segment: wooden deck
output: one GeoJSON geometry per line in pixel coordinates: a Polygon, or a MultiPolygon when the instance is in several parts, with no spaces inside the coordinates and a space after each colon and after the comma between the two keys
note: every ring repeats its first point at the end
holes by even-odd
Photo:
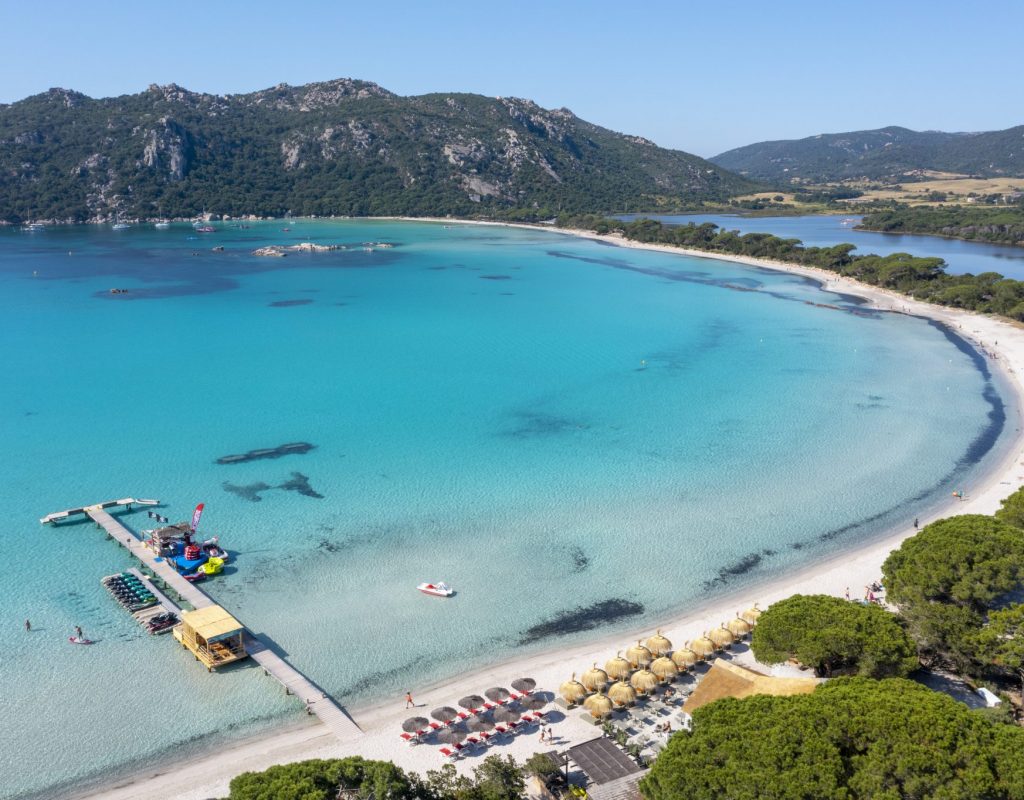
{"type": "MultiPolygon", "coordinates": [[[[289,694],[296,696],[304,705],[308,713],[315,714],[342,742],[362,735],[362,731],[341,706],[314,683],[268,647],[257,635],[246,630],[245,641],[249,656],[263,668],[264,672],[279,682],[289,694]]],[[[44,524],[67,518],[70,513],[85,513],[115,541],[151,570],[167,587],[195,609],[215,605],[215,601],[197,586],[188,581],[163,559],[159,559],[139,538],[104,509],[113,506],[127,506],[140,501],[127,498],[123,500],[74,509],[49,515],[40,519],[44,524]]],[[[163,605],[164,600],[174,609],[175,604],[159,592],[154,592],[163,605]]]]}

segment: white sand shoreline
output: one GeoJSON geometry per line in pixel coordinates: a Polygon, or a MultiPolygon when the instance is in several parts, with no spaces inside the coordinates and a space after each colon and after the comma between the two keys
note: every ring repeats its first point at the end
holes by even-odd
{"type": "MultiPolygon", "coordinates": [[[[584,237],[615,245],[741,264],[814,278],[828,290],[863,297],[872,307],[927,317],[949,326],[987,356],[991,369],[1002,373],[1017,398],[1005,422],[1015,433],[1004,457],[985,474],[961,502],[951,499],[926,516],[908,508],[905,524],[862,545],[782,575],[721,594],[658,627],[676,644],[696,637],[756,601],[764,606],[795,593],[824,593],[842,597],[847,586],[854,597],[862,596],[864,586],[880,577],[880,566],[891,550],[913,533],[912,520],[918,515],[922,525],[941,516],[969,513],[993,514],[1001,499],[1024,484],[1024,436],[1019,415],[1024,406],[1024,329],[1007,321],[927,304],[815,268],[738,256],[720,255],[662,245],[649,245],[589,232],[515,224],[443,219],[409,221],[518,227],[584,237]]],[[[288,721],[280,730],[219,747],[208,757],[141,771],[105,787],[70,793],[70,797],[124,800],[140,797],[193,800],[227,796],[230,779],[241,772],[308,758],[328,758],[354,755],[391,760],[403,768],[423,773],[444,763],[433,744],[409,748],[398,737],[401,721],[408,716],[399,697],[387,703],[350,711],[366,735],[345,743],[336,741],[322,725],[288,721]]],[[[440,704],[453,704],[462,696],[527,675],[538,680],[539,688],[554,691],[573,671],[580,672],[596,661],[602,663],[636,638],[649,636],[654,626],[637,629],[633,635],[607,634],[566,649],[554,649],[490,666],[413,692],[421,715],[440,704]]],[[[597,731],[571,714],[553,727],[559,746],[593,737],[597,731]]],[[[542,748],[534,735],[521,736],[494,751],[522,759],[542,748]]],[[[472,769],[479,761],[478,757],[462,760],[460,769],[472,769]]]]}

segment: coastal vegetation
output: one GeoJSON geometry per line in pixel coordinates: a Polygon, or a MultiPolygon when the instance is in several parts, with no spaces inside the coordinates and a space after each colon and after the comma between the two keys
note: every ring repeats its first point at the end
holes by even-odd
{"type": "Polygon", "coordinates": [[[694,711],[692,730],[676,733],[640,784],[644,800],[719,800],[724,797],[766,800],[861,800],[982,798],[1005,800],[1024,796],[1024,729],[992,721],[948,697],[905,679],[836,678],[818,687],[812,694],[783,697],[765,696],[720,700],[694,711]]]}
{"type": "Polygon", "coordinates": [[[639,242],[661,244],[719,254],[742,256],[793,263],[819,268],[875,286],[905,294],[922,301],[973,311],[997,314],[1024,322],[1024,282],[1006,278],[997,273],[951,275],[945,272],[945,262],[940,258],[924,258],[898,252],[887,256],[853,254],[856,245],[845,243],[829,247],[809,247],[792,238],[785,239],[766,233],[742,233],[721,228],[711,223],[679,225],[664,225],[659,221],[643,218],[628,223],[595,215],[561,215],[556,222],[560,227],[590,230],[602,234],[618,233],[627,239],[639,242]]]}
{"type": "Polygon", "coordinates": [[[0,220],[15,223],[33,219],[75,222],[146,218],[189,218],[205,212],[218,216],[352,215],[489,216],[542,219],[561,211],[603,210],[613,212],[683,207],[702,199],[722,200],[754,190],[757,185],[695,156],[592,125],[565,109],[544,109],[529,100],[453,93],[400,97],[370,82],[342,79],[296,87],[282,85],[249,94],[223,96],[191,92],[175,85],[153,86],[139,94],[97,99],[59,88],[0,107],[0,220]]]}
{"type": "Polygon", "coordinates": [[[870,677],[906,677],[919,666],[915,647],[895,615],[874,604],[864,605],[825,595],[795,595],[771,605],[760,617],[752,635],[751,648],[758,661],[767,664],[778,664],[793,660],[814,669],[819,678],[846,673],[870,677]]]}
{"type": "Polygon", "coordinates": [[[494,755],[485,758],[470,776],[458,774],[453,765],[447,764],[437,771],[429,771],[425,777],[406,772],[390,762],[364,759],[358,756],[341,759],[317,759],[275,766],[261,772],[246,772],[231,780],[228,800],[335,800],[340,797],[386,800],[518,800],[525,797],[524,770],[511,758],[494,755]]]}
{"type": "MultiPolygon", "coordinates": [[[[1003,636],[1014,630],[1024,608],[1020,604],[1020,590],[1024,580],[1024,531],[997,518],[980,515],[963,515],[931,523],[891,553],[882,566],[888,600],[897,604],[922,657],[927,664],[981,677],[1000,678],[1020,672],[1014,643],[1004,644],[1003,636]]],[[[1018,491],[1011,503],[1018,505],[1021,496],[1018,491]]]]}
{"type": "Polygon", "coordinates": [[[1024,246],[1024,201],[1015,205],[1002,207],[950,205],[912,207],[901,205],[896,208],[866,214],[858,227],[868,230],[895,233],[930,234],[962,239],[1024,246]]]}
{"type": "Polygon", "coordinates": [[[1024,126],[980,133],[919,132],[896,126],[881,129],[817,135],[797,140],[766,141],[736,148],[712,157],[711,161],[727,169],[755,179],[782,184],[799,183],[817,184],[856,178],[911,181],[929,171],[985,176],[1024,175],[1024,161],[1021,157],[1021,140],[1024,135],[1024,126]]]}

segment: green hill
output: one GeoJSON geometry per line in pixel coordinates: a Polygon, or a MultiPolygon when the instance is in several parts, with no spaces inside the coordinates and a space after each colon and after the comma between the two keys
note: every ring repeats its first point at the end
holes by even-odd
{"type": "Polygon", "coordinates": [[[929,170],[987,177],[1004,176],[1024,176],[1024,125],[1001,131],[974,133],[918,132],[899,127],[835,134],[822,134],[802,139],[762,142],[727,151],[710,159],[713,163],[753,179],[782,183],[802,182],[811,184],[860,178],[875,180],[906,180],[909,173],[929,170]]]}
{"type": "Polygon", "coordinates": [[[566,109],[545,110],[529,100],[449,93],[402,98],[370,82],[341,79],[297,87],[284,85],[244,95],[222,96],[190,92],[175,85],[151,86],[143,93],[99,100],[58,88],[0,108],[0,220],[45,219],[71,221],[193,216],[199,213],[281,215],[491,214],[523,208],[528,213],[647,210],[678,207],[703,199],[721,199],[751,190],[752,183],[691,154],[657,147],[643,138],[619,134],[584,121],[566,109]]]}

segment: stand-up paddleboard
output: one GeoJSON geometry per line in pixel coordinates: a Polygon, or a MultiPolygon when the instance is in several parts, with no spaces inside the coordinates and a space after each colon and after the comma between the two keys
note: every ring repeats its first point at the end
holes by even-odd
{"type": "Polygon", "coordinates": [[[77,637],[69,637],[69,642],[73,644],[90,645],[95,643],[94,641],[89,639],[77,637]]]}

